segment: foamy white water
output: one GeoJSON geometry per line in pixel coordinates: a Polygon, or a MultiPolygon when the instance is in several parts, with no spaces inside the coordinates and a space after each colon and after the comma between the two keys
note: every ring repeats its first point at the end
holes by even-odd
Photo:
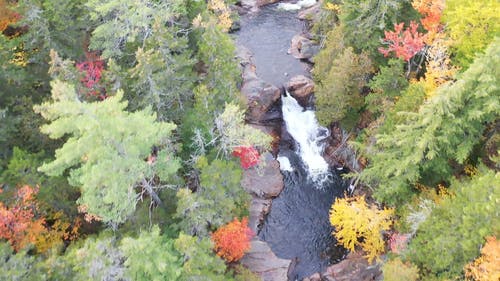
{"type": "Polygon", "coordinates": [[[321,141],[328,136],[328,131],[326,128],[319,126],[315,116],[314,111],[304,109],[288,92],[287,95],[282,97],[282,107],[283,117],[287,130],[297,143],[298,149],[297,153],[299,154],[307,168],[310,177],[315,181],[324,181],[328,175],[328,165],[322,156],[323,148],[321,141]]]}
{"type": "Polygon", "coordinates": [[[291,172],[294,171],[293,167],[292,167],[290,162],[288,158],[284,156],[279,156],[278,155],[277,160],[280,164],[280,170],[285,171],[291,172]]]}

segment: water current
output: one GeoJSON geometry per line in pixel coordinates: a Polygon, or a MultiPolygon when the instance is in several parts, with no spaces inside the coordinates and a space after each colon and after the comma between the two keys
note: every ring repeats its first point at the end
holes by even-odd
{"type": "MultiPolygon", "coordinates": [[[[329,210],[335,198],[342,195],[346,189],[346,185],[339,175],[330,169],[322,156],[322,140],[328,136],[328,130],[318,125],[313,111],[302,108],[292,96],[284,95],[281,100],[283,121],[282,134],[278,159],[284,179],[285,188],[278,197],[273,200],[271,210],[258,234],[259,238],[267,242],[278,257],[293,260],[293,265],[289,273],[289,280],[298,280],[325,269],[328,265],[340,261],[345,255],[345,250],[337,246],[335,240],[331,234],[333,230],[329,223],[329,210]]],[[[258,76],[268,82],[280,87],[295,75],[309,76],[308,65],[287,54],[292,37],[302,32],[305,27],[304,23],[296,18],[297,13],[278,10],[276,5],[270,5],[262,8],[257,14],[241,16],[241,29],[237,34],[237,43],[247,47],[252,52],[258,76]]]]}

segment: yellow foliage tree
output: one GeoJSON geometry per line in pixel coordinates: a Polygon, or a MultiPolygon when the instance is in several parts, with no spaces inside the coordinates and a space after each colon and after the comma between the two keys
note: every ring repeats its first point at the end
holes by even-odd
{"type": "Polygon", "coordinates": [[[380,210],[375,206],[368,206],[363,195],[351,198],[337,198],[330,211],[330,224],[335,227],[334,235],[339,243],[347,249],[353,252],[358,245],[365,251],[367,260],[371,263],[375,257],[384,251],[385,244],[382,235],[382,231],[389,230],[392,224],[393,209],[386,209],[380,210]]]}
{"type": "Polygon", "coordinates": [[[467,280],[484,281],[496,281],[500,280],[500,241],[497,240],[496,237],[491,236],[486,238],[486,243],[481,251],[481,256],[474,261],[466,265],[464,269],[466,278],[467,280]]]}
{"type": "Polygon", "coordinates": [[[231,12],[229,8],[224,2],[224,0],[209,0],[208,3],[208,8],[216,14],[218,19],[218,24],[222,29],[225,33],[229,30],[232,25],[231,12]]]}
{"type": "Polygon", "coordinates": [[[450,59],[448,50],[451,43],[451,40],[444,37],[444,34],[440,33],[435,35],[435,39],[428,47],[426,54],[426,61],[427,59],[425,77],[423,80],[422,78],[427,98],[431,98],[434,94],[436,89],[441,85],[452,80],[457,71],[457,67],[453,66],[450,59]]]}

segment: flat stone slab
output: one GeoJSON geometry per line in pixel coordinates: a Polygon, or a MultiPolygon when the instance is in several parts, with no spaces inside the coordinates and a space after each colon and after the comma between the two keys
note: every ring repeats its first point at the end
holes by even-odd
{"type": "Polygon", "coordinates": [[[248,192],[256,196],[267,199],[270,199],[278,196],[283,189],[284,188],[283,177],[280,170],[280,166],[278,161],[273,158],[271,154],[267,152],[261,156],[266,159],[266,164],[264,168],[253,168],[245,170],[243,174],[243,178],[241,182],[244,189],[248,192]]]}
{"type": "Polygon", "coordinates": [[[255,239],[251,241],[251,247],[250,249],[241,260],[241,264],[249,268],[255,273],[260,276],[263,281],[287,281],[287,274],[289,266],[290,266],[291,260],[281,259],[277,257],[272,251],[266,242],[255,239]]]}

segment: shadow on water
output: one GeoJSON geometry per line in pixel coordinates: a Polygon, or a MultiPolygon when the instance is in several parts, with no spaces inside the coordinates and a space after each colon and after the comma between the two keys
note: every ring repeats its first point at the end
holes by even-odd
{"type": "Polygon", "coordinates": [[[259,77],[267,82],[279,87],[296,75],[304,75],[308,76],[308,65],[296,59],[291,55],[287,54],[293,36],[302,32],[306,25],[296,18],[297,12],[293,12],[278,10],[276,5],[269,5],[264,7],[256,14],[248,14],[241,17],[241,29],[236,34],[236,42],[246,47],[253,53],[253,59],[256,66],[256,72],[259,77]]]}
{"type": "Polygon", "coordinates": [[[258,236],[268,243],[275,254],[280,258],[295,259],[296,265],[289,274],[290,280],[300,280],[324,269],[329,265],[338,262],[344,258],[346,251],[336,245],[336,241],[331,234],[333,230],[329,223],[329,209],[335,197],[342,196],[347,186],[340,176],[333,172],[329,181],[319,188],[309,180],[299,156],[292,151],[280,151],[280,155],[288,158],[294,171],[283,171],[285,187],[279,196],[273,200],[271,209],[258,236]]]}

